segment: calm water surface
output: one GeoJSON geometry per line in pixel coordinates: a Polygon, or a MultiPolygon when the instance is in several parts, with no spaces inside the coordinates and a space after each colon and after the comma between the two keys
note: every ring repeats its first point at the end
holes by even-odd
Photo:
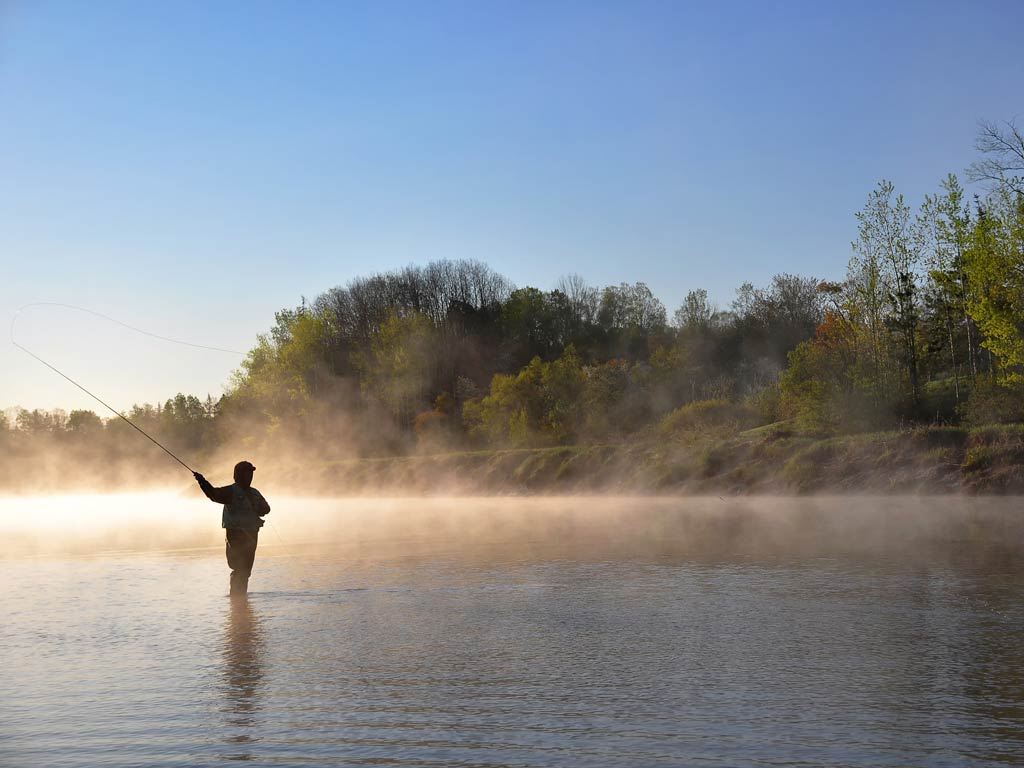
{"type": "Polygon", "coordinates": [[[217,514],[194,500],[165,496],[141,506],[161,524],[139,522],[139,499],[1,500],[0,527],[10,545],[0,562],[0,764],[7,766],[205,766],[237,761],[260,765],[571,766],[899,766],[1024,765],[1024,573],[1016,502],[711,500],[284,501],[275,505],[276,528],[263,534],[248,601],[228,601],[226,568],[217,545],[217,514]]]}

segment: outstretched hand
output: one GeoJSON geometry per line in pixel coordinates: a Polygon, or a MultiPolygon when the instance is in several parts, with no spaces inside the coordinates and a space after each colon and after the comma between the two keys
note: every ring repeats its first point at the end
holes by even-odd
{"type": "Polygon", "coordinates": [[[201,473],[197,472],[193,472],[194,477],[200,484],[205,481],[205,478],[201,473]]]}

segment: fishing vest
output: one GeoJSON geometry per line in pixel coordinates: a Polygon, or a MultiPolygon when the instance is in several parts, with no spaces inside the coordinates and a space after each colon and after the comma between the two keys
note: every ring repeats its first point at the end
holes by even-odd
{"type": "Polygon", "coordinates": [[[227,528],[251,530],[257,530],[264,525],[264,521],[258,514],[254,501],[261,502],[260,507],[266,503],[259,491],[254,488],[246,489],[236,483],[230,486],[233,495],[231,503],[223,505],[222,528],[227,528]]]}

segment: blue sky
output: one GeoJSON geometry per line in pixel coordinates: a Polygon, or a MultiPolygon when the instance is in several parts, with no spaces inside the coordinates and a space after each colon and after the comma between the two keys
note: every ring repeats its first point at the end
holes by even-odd
{"type": "MultiPolygon", "coordinates": [[[[1023,112],[1022,2],[943,3],[427,2],[0,2],[0,317],[34,301],[71,301],[160,334],[243,350],[272,323],[273,312],[361,274],[439,258],[480,258],[518,283],[551,288],[560,275],[576,271],[597,285],[645,280],[672,311],[689,289],[704,287],[723,306],[744,279],[761,285],[782,271],[836,278],[843,276],[858,210],[879,178],[889,178],[915,203],[945,175],[970,164],[977,119],[1007,119],[1023,112]]],[[[238,358],[165,345],[63,310],[34,309],[19,318],[19,338],[120,407],[186,392],[219,394],[238,358]]],[[[6,343],[0,346],[0,407],[84,407],[89,399],[6,343]]]]}

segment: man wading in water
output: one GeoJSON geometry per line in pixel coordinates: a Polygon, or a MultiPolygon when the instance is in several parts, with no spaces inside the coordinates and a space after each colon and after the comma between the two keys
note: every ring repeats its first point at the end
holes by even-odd
{"type": "Polygon", "coordinates": [[[206,496],[213,502],[223,504],[222,525],[226,532],[226,559],[231,570],[230,595],[246,595],[248,581],[253,565],[258,542],[259,529],[265,524],[262,517],[270,513],[270,506],[257,489],[251,487],[255,467],[245,460],[235,465],[233,475],[235,482],[229,486],[216,488],[201,474],[195,471],[194,476],[206,496]]]}

